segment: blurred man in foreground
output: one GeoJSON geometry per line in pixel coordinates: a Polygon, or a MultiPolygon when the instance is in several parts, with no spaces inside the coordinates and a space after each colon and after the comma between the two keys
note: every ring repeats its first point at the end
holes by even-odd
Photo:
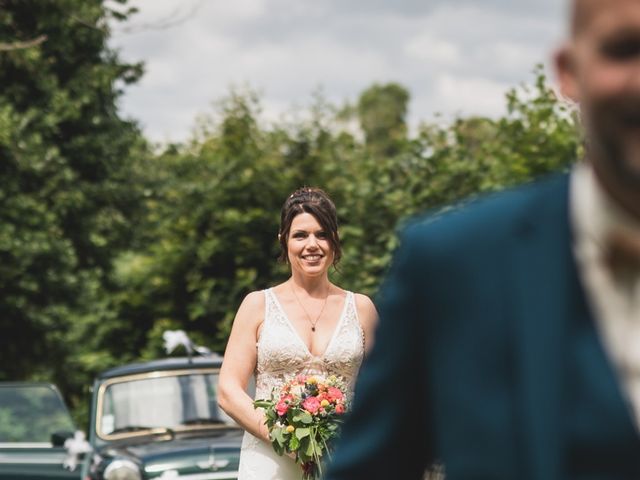
{"type": "Polygon", "coordinates": [[[444,464],[447,479],[640,479],[640,119],[640,0],[573,0],[570,38],[554,57],[561,92],[579,104],[586,136],[586,158],[575,165],[570,174],[560,174],[528,186],[484,198],[439,218],[422,217],[403,232],[402,241],[379,297],[380,322],[375,345],[357,384],[355,402],[327,476],[328,480],[386,479],[407,471],[406,479],[420,479],[426,466],[438,459],[444,464]]]}

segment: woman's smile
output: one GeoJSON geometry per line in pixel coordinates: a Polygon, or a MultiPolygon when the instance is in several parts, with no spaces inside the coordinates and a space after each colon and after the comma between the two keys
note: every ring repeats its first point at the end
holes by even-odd
{"type": "Polygon", "coordinates": [[[309,262],[313,262],[314,263],[320,261],[323,257],[324,256],[316,253],[313,254],[309,254],[305,255],[302,256],[303,259],[309,262]]]}

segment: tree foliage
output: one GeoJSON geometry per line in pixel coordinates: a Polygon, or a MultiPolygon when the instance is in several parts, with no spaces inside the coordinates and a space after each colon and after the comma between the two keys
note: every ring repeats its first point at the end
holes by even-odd
{"type": "Polygon", "coordinates": [[[359,123],[364,133],[366,144],[370,150],[378,154],[390,156],[396,154],[406,140],[407,130],[406,116],[408,111],[409,92],[403,86],[393,83],[384,85],[374,84],[363,92],[359,98],[357,108],[359,123]]]}
{"type": "Polygon", "coordinates": [[[79,392],[88,378],[66,374],[84,353],[78,334],[86,324],[98,324],[104,319],[99,306],[110,290],[108,279],[114,257],[130,240],[138,189],[135,176],[131,174],[131,153],[140,147],[140,137],[135,125],[119,118],[115,104],[121,91],[116,86],[134,81],[141,73],[141,66],[121,63],[106,45],[107,33],[105,19],[110,15],[100,1],[67,0],[55,1],[17,1],[1,0],[0,5],[0,44],[22,46],[0,51],[0,268],[0,335],[4,360],[0,372],[0,379],[41,378],[55,381],[67,392],[79,392]],[[41,42],[28,42],[39,37],[41,42]]]}
{"type": "Polygon", "coordinates": [[[497,119],[478,117],[459,118],[448,125],[422,124],[414,137],[408,137],[404,117],[408,93],[399,85],[375,85],[362,94],[355,115],[365,135],[344,128],[345,114],[318,97],[306,121],[263,126],[259,123],[259,99],[250,92],[234,92],[223,102],[217,117],[204,122],[190,144],[169,149],[155,158],[155,170],[164,172],[156,193],[150,199],[148,225],[140,230],[144,234],[153,233],[142,250],[130,252],[125,265],[139,267],[121,276],[127,294],[136,299],[139,315],[147,319],[151,334],[147,356],[161,355],[159,336],[164,328],[181,326],[222,352],[234,313],[243,296],[251,290],[263,288],[287,277],[287,268],[275,262],[278,255],[277,234],[279,209],[290,192],[303,185],[319,186],[329,192],[337,205],[345,253],[339,269],[332,273],[334,280],[346,288],[374,295],[396,244],[396,228],[403,219],[421,211],[448,207],[480,193],[505,188],[569,166],[575,160],[579,145],[576,119],[570,107],[557,99],[539,67],[534,70],[535,83],[518,87],[506,93],[507,114],[497,119]],[[395,114],[382,118],[368,111],[394,110],[395,114]]]}
{"type": "Polygon", "coordinates": [[[319,186],[331,194],[338,209],[345,257],[332,279],[345,288],[374,295],[396,245],[396,229],[405,218],[423,210],[446,208],[480,193],[509,187],[569,166],[577,156],[581,144],[574,111],[555,96],[539,66],[533,72],[534,81],[505,93],[505,114],[499,118],[463,117],[444,123],[423,123],[410,135],[405,118],[411,94],[399,84],[374,84],[360,95],[353,108],[339,109],[318,96],[300,118],[268,125],[261,121],[259,96],[250,91],[232,91],[210,118],[203,118],[189,141],[150,150],[133,122],[121,118],[116,105],[123,87],[141,76],[142,66],[123,63],[108,47],[108,19],[124,19],[130,11],[107,9],[102,0],[0,1],[0,282],[0,333],[4,361],[0,367],[0,379],[47,379],[58,384],[82,421],[89,380],[97,371],[126,361],[162,356],[162,331],[181,327],[197,341],[222,352],[237,305],[247,293],[287,278],[287,267],[276,262],[279,209],[289,193],[301,186],[319,186]]]}

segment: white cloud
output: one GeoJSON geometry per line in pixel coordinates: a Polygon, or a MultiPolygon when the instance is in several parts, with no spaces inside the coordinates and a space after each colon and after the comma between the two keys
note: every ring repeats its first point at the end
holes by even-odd
{"type": "Polygon", "coordinates": [[[124,113],[140,120],[148,136],[157,140],[183,140],[187,137],[199,113],[210,111],[212,102],[225,96],[232,85],[248,85],[261,93],[265,117],[274,120],[295,105],[309,105],[312,91],[321,86],[329,100],[339,103],[346,99],[356,100],[358,95],[372,83],[394,81],[406,86],[412,94],[411,119],[415,122],[432,117],[434,113],[499,115],[503,110],[505,90],[531,78],[531,71],[536,63],[545,62],[562,33],[562,18],[557,0],[526,1],[522,0],[461,0],[457,2],[438,0],[326,0],[321,2],[304,0],[135,0],[141,11],[127,24],[114,27],[113,44],[127,61],[145,60],[147,73],[138,85],[129,87],[121,103],[124,113]],[[151,28],[172,16],[180,21],[166,28],[151,28]]]}
{"type": "Polygon", "coordinates": [[[439,65],[454,65],[459,64],[461,57],[461,53],[457,45],[444,39],[440,39],[427,32],[415,36],[405,45],[404,50],[405,54],[412,60],[423,61],[433,63],[439,65]]]}
{"type": "Polygon", "coordinates": [[[510,85],[479,77],[457,77],[447,74],[442,74],[436,79],[433,97],[440,99],[441,113],[448,114],[462,112],[474,115],[493,115],[504,110],[504,96],[510,85]]]}

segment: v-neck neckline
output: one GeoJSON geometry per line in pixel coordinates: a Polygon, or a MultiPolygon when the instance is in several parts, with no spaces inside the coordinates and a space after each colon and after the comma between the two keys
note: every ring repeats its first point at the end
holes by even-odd
{"type": "Polygon", "coordinates": [[[327,353],[331,348],[338,331],[343,323],[349,301],[350,293],[348,290],[346,293],[344,302],[340,316],[332,334],[322,355],[314,355],[294,325],[290,320],[289,317],[272,288],[268,289],[268,290],[272,297],[273,301],[285,320],[287,324],[295,336],[302,345],[309,356],[318,359],[324,359],[327,353]]]}

